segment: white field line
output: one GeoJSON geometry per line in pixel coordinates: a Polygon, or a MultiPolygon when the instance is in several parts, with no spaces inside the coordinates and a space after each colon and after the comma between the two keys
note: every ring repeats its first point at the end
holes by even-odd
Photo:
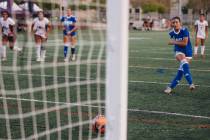
{"type": "MultiPolygon", "coordinates": [[[[157,50],[159,51],[155,51],[156,50],[158,49],[156,49],[153,48],[154,51],[153,52],[151,52],[149,53],[156,54],[171,54],[173,57],[173,53],[167,53],[169,52],[165,50],[172,50],[172,48],[157,48],[159,49],[157,50]]],[[[162,58],[152,58],[148,57],[150,58],[140,57],[128,57],[134,59],[134,58],[147,59],[157,60],[161,60],[168,61],[166,60],[174,61],[174,59],[172,59],[166,58],[168,59],[162,58]]],[[[141,52],[140,50],[131,50],[130,53],[137,53],[148,52],[148,48],[141,48],[141,52]]],[[[44,44],[47,46],[49,45],[51,46],[56,44],[52,42],[55,42],[55,40],[50,40],[52,41],[47,41],[51,43],[44,44]]],[[[83,43],[80,44],[86,44],[91,43],[90,41],[86,40],[79,40],[83,43]]],[[[105,42],[103,41],[96,41],[93,43],[98,44],[105,44],[105,42]]],[[[139,40],[146,39],[151,39],[149,38],[145,38],[139,37],[141,38],[130,38],[133,39],[141,39],[139,40]]],[[[34,43],[28,42],[28,46],[34,46],[34,43]]],[[[47,52],[47,54],[55,54],[51,52],[47,52]]],[[[58,47],[62,46],[62,44],[58,44],[57,45],[58,47]]],[[[204,60],[192,60],[195,61],[202,61],[204,60]]],[[[62,40],[56,40],[59,41],[61,43],[62,43],[62,40]]],[[[205,61],[206,62],[210,62],[210,61],[206,60],[205,61]]],[[[206,54],[207,56],[210,54],[206,54]]],[[[93,55],[91,56],[95,56],[97,55],[93,55]]],[[[97,49],[96,47],[95,49],[97,49]]],[[[208,50],[207,48],[206,50],[208,50]]]]}
{"type": "MultiPolygon", "coordinates": [[[[144,57],[132,56],[128,57],[134,59],[136,58],[143,59],[159,60],[170,61],[175,61],[175,59],[171,58],[160,58],[148,57],[144,57]]],[[[158,51],[153,51],[155,52],[150,52],[151,55],[151,53],[154,54],[171,54],[172,57],[173,55],[173,53],[164,52],[158,51]]],[[[148,48],[145,50],[140,50],[142,51],[134,50],[136,51],[132,50],[128,52],[134,53],[137,53],[148,52],[148,48]]],[[[48,50],[47,55],[49,54],[53,56],[54,56],[54,53],[53,52],[49,52],[48,50]]],[[[193,61],[203,62],[203,60],[197,59],[198,60],[193,59],[193,61]]],[[[204,62],[210,62],[209,60],[205,60],[204,62]]],[[[93,56],[98,56],[96,55],[90,55],[93,56]]],[[[205,54],[207,56],[210,54],[205,54]]],[[[105,56],[102,57],[105,58],[105,56]]],[[[97,49],[96,47],[95,49],[97,49]]],[[[61,57],[63,57],[62,55],[61,57]]]]}
{"type": "MultiPolygon", "coordinates": [[[[59,40],[48,40],[46,44],[45,42],[44,45],[48,47],[57,46],[58,47],[63,46],[63,41],[58,39],[59,40]]],[[[78,44],[77,42],[78,45],[91,44],[91,41],[87,40],[78,40],[78,44]]],[[[25,46],[26,46],[26,48],[34,47],[35,49],[35,43],[33,42],[27,42],[25,46]]],[[[107,42],[103,41],[94,41],[94,45],[106,44],[105,43],[107,42]]],[[[22,44],[26,43],[21,41],[19,42],[20,46],[18,47],[21,47],[21,43],[22,44]]]]}
{"type": "MultiPolygon", "coordinates": [[[[153,60],[168,61],[176,61],[175,58],[171,58],[170,56],[170,58],[158,57],[160,58],[156,57],[142,57],[134,56],[130,56],[129,59],[140,59],[153,60]]],[[[210,62],[210,60],[208,60],[196,59],[198,60],[194,59],[191,61],[198,62],[206,62],[204,63],[210,62]]],[[[50,56],[54,56],[54,53],[50,52],[47,52],[47,53],[48,56],[46,57],[50,56]]],[[[104,62],[104,60],[106,57],[104,56],[101,58],[105,58],[100,60],[104,62]]],[[[96,57],[98,56],[96,55],[90,55],[96,57]]],[[[79,56],[83,56],[81,55],[76,55],[79,56]]],[[[62,57],[63,59],[63,56],[59,56],[62,57]]],[[[161,54],[160,51],[159,54],[161,54]]],[[[83,61],[85,60],[80,60],[83,61]]],[[[167,52],[166,54],[168,54],[167,52]]],[[[45,63],[47,63],[46,61],[45,63]]],[[[71,61],[70,63],[72,63],[71,61]]]]}
{"type": "MultiPolygon", "coordinates": [[[[23,76],[28,76],[28,75],[40,77],[40,76],[43,77],[55,77],[62,78],[66,78],[66,76],[51,75],[47,74],[45,75],[37,74],[19,73],[10,72],[4,71],[6,72],[0,72],[1,73],[7,75],[14,75],[12,74],[23,76]]],[[[159,69],[168,70],[177,70],[177,68],[163,67],[157,67],[141,66],[137,66],[139,65],[134,66],[130,65],[132,66],[129,66],[129,68],[133,68],[146,69],[151,69],[155,70],[159,69]]],[[[210,72],[210,69],[191,69],[191,71],[202,72],[210,72]]],[[[80,77],[70,76],[67,78],[71,79],[75,79],[79,78],[82,79],[87,80],[88,79],[86,77],[80,77]]],[[[93,80],[95,79],[91,78],[89,79],[88,80],[93,80]]],[[[98,64],[93,64],[96,65],[98,64]]]]}
{"type": "MultiPolygon", "coordinates": [[[[149,81],[133,80],[129,80],[129,83],[137,83],[152,84],[167,85],[171,83],[156,82],[154,81],[149,81]]],[[[6,95],[16,95],[17,93],[20,94],[25,94],[30,93],[31,89],[29,88],[27,89],[22,89],[16,93],[15,90],[6,90],[6,95]]],[[[80,85],[84,85],[88,83],[91,84],[92,82],[92,84],[96,83],[97,79],[86,79],[83,77],[75,77],[76,78],[84,78],[82,79],[87,81],[82,81],[81,80],[80,85]]],[[[61,88],[65,87],[65,84],[60,84],[56,85],[49,85],[45,87],[45,88],[49,90],[50,89],[54,89],[57,85],[57,87],[61,88]]],[[[210,85],[197,85],[199,84],[195,85],[198,87],[202,87],[209,88],[210,86],[210,85]]],[[[56,77],[53,75],[36,75],[36,74],[33,76],[37,76],[56,77]]],[[[152,69],[156,69],[158,68],[150,67],[141,67],[140,65],[140,68],[152,69]]],[[[36,87],[32,90],[34,90],[37,92],[42,90],[38,87],[36,87]]],[[[76,83],[74,82],[67,84],[70,86],[76,86],[76,83]]],[[[207,70],[200,70],[192,69],[195,71],[210,72],[207,70]]],[[[102,83],[103,85],[105,80],[100,81],[101,85],[102,83]]],[[[182,86],[187,86],[187,84],[179,84],[182,86]]],[[[64,79],[64,76],[55,76],[58,77],[63,77],[64,79]]],[[[28,75],[26,74],[19,74],[22,75],[28,75]]],[[[168,68],[171,69],[176,69],[174,68],[168,68]]],[[[132,67],[136,67],[138,66],[134,66],[132,67]]],[[[69,78],[73,78],[73,77],[69,77],[69,78]]],[[[13,73],[8,73],[11,74],[13,73]]],[[[33,75],[32,73],[31,75],[33,75]]]]}
{"type": "Polygon", "coordinates": [[[56,62],[48,63],[50,62],[45,63],[41,63],[33,64],[33,67],[32,65],[18,66],[12,66],[13,69],[11,69],[11,66],[2,66],[1,70],[2,69],[4,71],[12,71],[16,70],[14,71],[30,70],[40,69],[41,67],[48,68],[58,67],[65,66],[70,65],[68,66],[77,65],[81,65],[92,64],[105,63],[105,60],[93,60],[89,61],[85,60],[79,60],[81,61],[69,62],[70,63],[62,62],[56,62]]]}
{"type": "MultiPolygon", "coordinates": [[[[55,111],[58,107],[59,109],[60,110],[70,107],[75,107],[79,106],[88,107],[93,106],[89,104],[91,103],[92,104],[104,104],[105,102],[106,101],[97,100],[85,101],[78,103],[59,102],[53,101],[48,101],[32,99],[19,98],[9,97],[0,97],[0,99],[5,100],[18,101],[33,102],[40,103],[55,104],[55,106],[34,111],[35,112],[28,112],[23,114],[23,117],[26,118],[31,116],[35,114],[37,115],[39,114],[43,114],[43,113],[55,111]]],[[[8,116],[8,119],[15,119],[20,118],[20,116],[15,114],[12,114],[8,116]]],[[[0,115],[0,119],[6,118],[5,117],[5,115],[0,115]]],[[[93,107],[97,108],[100,106],[95,106],[93,107]]]]}
{"type": "MultiPolygon", "coordinates": [[[[48,40],[47,43],[44,44],[47,46],[54,46],[56,42],[57,47],[59,44],[59,46],[61,45],[62,47],[63,43],[63,40],[61,39],[56,39],[52,40],[48,40]]],[[[89,43],[90,45],[92,41],[94,42],[94,46],[96,44],[106,44],[106,40],[96,41],[95,39],[94,41],[92,40],[84,40],[84,39],[82,40],[78,39],[78,44],[80,44],[80,42],[87,44],[89,43]]],[[[129,40],[149,40],[153,38],[143,37],[129,37],[129,40]]],[[[36,45],[35,44],[34,42],[27,42],[27,47],[31,47],[36,45]]],[[[17,43],[21,44],[25,44],[25,42],[20,41],[17,43]]]]}
{"type": "MultiPolygon", "coordinates": [[[[132,48],[132,50],[129,50],[129,52],[134,53],[140,53],[145,52],[149,53],[162,54],[172,54],[173,52],[173,48],[169,48],[165,47],[166,48],[150,48],[146,47],[148,48],[144,47],[140,48],[140,45],[138,49],[139,50],[135,50],[135,48],[132,48]]],[[[210,49],[206,49],[204,50],[209,51],[210,49]]],[[[206,54],[204,55],[208,55],[210,54],[206,54]]],[[[131,49],[131,47],[129,48],[131,49]]]]}
{"type": "MultiPolygon", "coordinates": [[[[44,74],[46,75],[39,74],[35,74],[29,73],[31,74],[27,73],[21,73],[7,72],[0,72],[1,73],[7,75],[13,75],[26,76],[31,75],[29,76],[40,77],[46,77],[53,78],[51,77],[65,78],[74,79],[89,80],[94,80],[94,78],[87,79],[87,77],[80,77],[70,76],[68,77],[64,76],[52,75],[44,74]]],[[[96,77],[95,79],[97,79],[96,77]]]]}
{"type": "Polygon", "coordinates": [[[149,40],[153,38],[145,37],[129,37],[129,40],[149,40]]]}
{"type": "MultiPolygon", "coordinates": [[[[133,56],[129,56],[129,58],[137,58],[146,59],[150,59],[165,60],[176,60],[174,59],[165,58],[161,58],[147,57],[143,57],[133,56]]],[[[151,53],[154,54],[152,53],[157,54],[168,54],[166,55],[170,54],[172,56],[173,56],[173,52],[169,52],[171,53],[167,52],[156,51],[152,52],[149,52],[151,55],[151,53]]],[[[147,47],[146,50],[140,50],[142,51],[136,50],[130,50],[129,52],[133,53],[137,53],[148,52],[148,49],[147,47]]],[[[54,53],[50,51],[51,52],[47,51],[47,54],[51,54],[52,55],[53,54],[54,56],[54,53]]],[[[192,60],[195,61],[204,61],[202,60],[192,60]]],[[[98,50],[98,48],[95,48],[93,49],[98,50]]],[[[90,55],[93,56],[98,56],[96,55],[90,55]]],[[[103,48],[106,46],[102,46],[103,48]]],[[[208,55],[210,54],[206,54],[204,55],[208,55]]],[[[99,50],[101,48],[100,46],[99,50]]],[[[105,57],[104,55],[103,58],[105,57]]],[[[82,56],[81,54],[80,56],[82,56]]]]}
{"type": "MultiPolygon", "coordinates": [[[[132,57],[128,57],[133,59],[137,58],[142,59],[152,60],[156,60],[169,61],[176,61],[175,58],[165,58],[151,57],[136,57],[130,56],[132,57]]],[[[192,61],[199,62],[210,62],[209,60],[193,59],[192,60],[192,61]]]]}
{"type": "MultiPolygon", "coordinates": [[[[175,68],[163,67],[151,67],[145,66],[141,66],[135,65],[137,66],[129,66],[130,68],[134,68],[147,69],[151,69],[155,70],[159,69],[168,70],[176,70],[179,68],[175,68]]],[[[201,72],[210,72],[210,69],[195,69],[191,68],[190,70],[192,71],[201,72]]]]}
{"type": "MultiPolygon", "coordinates": [[[[154,111],[149,110],[133,109],[128,109],[128,112],[141,112],[151,114],[157,114],[171,116],[177,116],[184,117],[193,118],[202,119],[206,119],[210,120],[210,117],[206,116],[195,115],[187,114],[178,113],[172,112],[154,111]]],[[[3,97],[0,97],[0,99],[13,100],[27,101],[29,102],[34,101],[32,102],[48,103],[54,104],[67,105],[71,107],[72,106],[80,106],[91,107],[95,108],[102,107],[100,108],[105,109],[105,107],[104,106],[100,106],[85,104],[81,104],[75,103],[71,105],[71,103],[61,102],[45,101],[41,100],[25,99],[14,98],[6,97],[7,98],[3,97]]],[[[98,102],[94,102],[97,103],[106,103],[103,101],[96,101],[98,102]]]]}
{"type": "MultiPolygon", "coordinates": [[[[131,51],[130,49],[130,52],[138,53],[143,51],[144,52],[148,52],[148,50],[151,52],[148,53],[161,54],[174,54],[173,47],[169,48],[171,47],[167,48],[168,47],[162,48],[157,48],[155,49],[153,48],[154,51],[151,51],[149,50],[153,50],[150,48],[145,48],[147,47],[144,48],[140,50],[135,50],[134,47],[131,51]]],[[[209,55],[207,51],[210,51],[210,49],[206,48],[205,51],[206,51],[205,55],[208,55],[206,56],[210,55],[210,53],[209,55]]],[[[198,55],[201,55],[200,52],[201,51],[198,51],[198,55]]]]}
{"type": "MultiPolygon", "coordinates": [[[[129,83],[139,83],[152,84],[167,85],[171,83],[156,82],[152,81],[148,81],[134,80],[129,80],[129,83]]],[[[35,76],[41,77],[39,76],[48,77],[55,77],[62,78],[66,78],[65,76],[61,76],[45,75],[35,75],[31,74],[29,75],[35,76]]],[[[90,78],[92,79],[86,79],[86,77],[68,77],[69,79],[73,78],[74,79],[80,78],[84,80],[88,80],[89,82],[89,80],[93,81],[98,79],[96,78],[97,79],[90,78]]],[[[195,85],[195,86],[200,87],[210,87],[210,85],[197,85],[199,84],[195,85]]],[[[6,94],[9,95],[7,94],[11,95],[15,95],[13,94],[12,93],[14,90],[8,90],[10,91],[6,90],[9,92],[11,92],[6,94]]],[[[184,86],[188,86],[188,84],[180,84],[178,85],[184,86]]],[[[19,93],[21,94],[25,94],[28,92],[24,91],[27,89],[22,90],[25,92],[23,93],[19,93]]],[[[81,85],[84,85],[84,82],[86,81],[81,81],[81,85]]],[[[102,80],[100,83],[104,84],[104,82],[102,82],[106,80],[102,80]]],[[[69,86],[73,86],[76,84],[69,84],[69,86]]],[[[21,75],[27,75],[29,74],[18,74],[21,75]]],[[[12,73],[6,73],[9,74],[14,74],[12,73]]],[[[151,69],[149,66],[148,69],[151,69]]],[[[49,85],[48,89],[50,87],[49,85]]],[[[95,82],[90,82],[93,83],[95,82]]],[[[61,86],[62,88],[62,83],[61,86]]],[[[41,90],[36,90],[39,91],[41,90]]]]}
{"type": "MultiPolygon", "coordinates": [[[[97,79],[95,80],[88,80],[77,82],[72,82],[67,84],[64,82],[65,83],[55,84],[49,85],[45,85],[45,89],[47,90],[62,88],[66,88],[66,86],[78,86],[78,85],[80,86],[90,84],[105,84],[105,81],[100,81],[97,79]]],[[[1,94],[6,96],[9,95],[22,95],[30,93],[31,91],[35,92],[39,92],[43,90],[41,87],[36,87],[32,88],[29,88],[17,90],[9,90],[1,89],[5,91],[2,93],[4,94],[0,93],[0,96],[1,94]]]]}
{"type": "MultiPolygon", "coordinates": [[[[93,41],[94,43],[94,45],[100,44],[98,45],[102,44],[106,45],[106,41],[105,40],[97,41],[93,40],[95,41],[89,40],[78,40],[78,43],[76,44],[84,46],[82,45],[86,44],[92,44],[93,41]]],[[[48,42],[43,45],[51,47],[54,46],[63,46],[63,42],[62,39],[57,39],[53,40],[48,40],[48,42]]],[[[158,52],[162,50],[173,50],[173,47],[169,46],[170,47],[160,48],[149,48],[150,52],[152,50],[158,50],[155,52],[158,52]]],[[[148,40],[153,38],[141,37],[130,37],[129,40],[148,40]]],[[[27,47],[34,47],[35,45],[35,43],[33,42],[27,42],[27,45],[25,42],[21,42],[20,40],[19,44],[21,44],[25,43],[27,47]]],[[[141,52],[143,50],[147,50],[148,52],[148,47],[146,48],[141,48],[141,51],[130,51],[133,52],[141,52]]],[[[210,49],[206,48],[205,50],[207,51],[210,50],[210,49]]],[[[167,46],[167,45],[168,44],[164,45],[167,46]]]]}
{"type": "MultiPolygon", "coordinates": [[[[164,85],[168,85],[171,83],[158,82],[152,81],[154,82],[150,81],[146,81],[136,80],[130,80],[129,83],[137,83],[150,84],[155,84],[164,85]]],[[[204,84],[200,85],[196,84],[195,86],[197,87],[201,87],[210,88],[210,85],[202,85],[204,84]]],[[[190,86],[187,84],[178,84],[181,86],[190,86]]]]}
{"type": "MultiPolygon", "coordinates": [[[[57,66],[74,65],[89,64],[89,63],[93,65],[96,65],[98,63],[104,63],[105,65],[105,60],[91,60],[91,62],[89,62],[86,60],[80,60],[82,61],[70,62],[71,63],[57,62],[56,64],[54,63],[47,62],[39,64],[35,64],[32,66],[16,66],[15,70],[18,71],[23,70],[27,70],[31,68],[32,69],[39,69],[41,65],[42,66],[45,66],[43,67],[48,68],[57,66]]],[[[175,61],[175,59],[161,58],[155,58],[139,57],[129,57],[132,58],[138,58],[142,59],[155,60],[172,61],[175,61]]],[[[11,66],[2,66],[2,70],[5,71],[11,71],[11,66]]],[[[208,70],[199,70],[193,69],[196,71],[210,71],[208,70]]],[[[202,62],[202,60],[192,60],[195,61],[202,62]]],[[[128,66],[131,67],[142,67],[140,66],[128,66]]],[[[167,69],[176,69],[174,68],[164,68],[167,69]]],[[[210,62],[210,61],[206,60],[203,62],[210,62]]],[[[192,68],[191,70],[193,70],[192,68]]]]}
{"type": "Polygon", "coordinates": [[[194,115],[186,114],[178,113],[172,112],[174,113],[170,112],[156,111],[147,110],[133,109],[128,109],[129,112],[141,112],[151,114],[157,114],[169,116],[177,116],[184,117],[193,118],[202,119],[206,119],[210,120],[210,117],[206,116],[194,115]]]}
{"type": "MultiPolygon", "coordinates": [[[[26,73],[28,74],[23,73],[19,73],[7,72],[1,72],[2,74],[6,74],[7,76],[7,74],[11,75],[15,74],[18,75],[29,76],[27,75],[42,77],[55,77],[62,78],[66,78],[66,76],[50,75],[33,74],[32,73],[30,74],[26,73]]],[[[134,68],[147,69],[151,69],[155,70],[157,69],[172,70],[177,70],[177,68],[161,67],[154,67],[140,66],[136,65],[138,66],[129,66],[130,68],[134,68]]],[[[70,76],[67,78],[72,79],[74,79],[79,78],[85,80],[95,80],[95,78],[92,78],[88,79],[85,77],[78,77],[70,76]]],[[[210,72],[210,68],[209,70],[205,69],[191,69],[191,71],[200,72],[210,72]]],[[[135,81],[130,81],[128,82],[132,83],[135,81]]],[[[142,81],[138,81],[141,82],[142,84],[142,81]]],[[[154,82],[149,82],[152,83],[154,82]]],[[[138,82],[137,80],[136,82],[138,82]]]]}

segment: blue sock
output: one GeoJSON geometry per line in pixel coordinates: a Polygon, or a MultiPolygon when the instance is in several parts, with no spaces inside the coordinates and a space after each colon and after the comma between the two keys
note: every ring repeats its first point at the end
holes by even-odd
{"type": "Polygon", "coordinates": [[[183,71],[185,78],[190,86],[192,83],[192,76],[191,76],[189,64],[186,62],[185,62],[181,64],[183,69],[183,71]]]}
{"type": "Polygon", "coordinates": [[[172,89],[176,87],[181,80],[183,76],[183,71],[182,70],[178,70],[177,73],[176,77],[175,77],[171,83],[171,85],[169,87],[172,89]]]}
{"type": "Polygon", "coordinates": [[[68,46],[64,46],[64,56],[66,59],[68,52],[68,46]]]}
{"type": "Polygon", "coordinates": [[[71,48],[71,53],[74,54],[75,54],[76,49],[75,48],[71,48]]]}

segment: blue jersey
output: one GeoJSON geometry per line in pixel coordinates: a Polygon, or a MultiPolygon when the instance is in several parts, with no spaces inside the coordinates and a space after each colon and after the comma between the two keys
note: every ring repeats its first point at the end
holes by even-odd
{"type": "Polygon", "coordinates": [[[192,47],[190,39],[190,35],[188,29],[186,28],[181,28],[179,32],[175,32],[173,29],[169,34],[170,38],[176,40],[176,41],[180,41],[187,37],[188,38],[188,42],[186,46],[184,46],[174,45],[174,50],[175,52],[179,52],[184,53],[186,57],[192,57],[192,47]]]}
{"type": "MultiPolygon", "coordinates": [[[[62,16],[60,20],[63,24],[64,27],[63,34],[66,35],[68,34],[66,33],[70,31],[76,26],[74,25],[77,21],[75,16],[62,16]]],[[[73,32],[69,35],[74,36],[76,35],[76,32],[73,32]]]]}

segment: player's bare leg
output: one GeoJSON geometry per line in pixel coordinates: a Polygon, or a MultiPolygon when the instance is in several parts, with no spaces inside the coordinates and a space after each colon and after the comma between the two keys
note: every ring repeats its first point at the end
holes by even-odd
{"type": "Polygon", "coordinates": [[[2,52],[2,57],[1,55],[2,61],[6,61],[7,60],[6,53],[6,45],[2,45],[1,50],[2,50],[1,54],[2,52]]]}
{"type": "Polygon", "coordinates": [[[12,51],[14,48],[14,42],[13,41],[9,41],[9,47],[12,51]]]}
{"type": "Polygon", "coordinates": [[[44,62],[46,57],[46,49],[42,44],[41,49],[40,56],[40,60],[44,62]]]}
{"type": "Polygon", "coordinates": [[[46,49],[44,45],[44,44],[47,40],[47,38],[42,38],[41,49],[40,54],[40,58],[42,62],[44,62],[46,57],[46,49]]]}
{"type": "Polygon", "coordinates": [[[64,36],[63,40],[64,42],[64,62],[68,62],[69,58],[68,47],[69,49],[70,44],[70,40],[68,36],[64,36]]]}
{"type": "MultiPolygon", "coordinates": [[[[192,83],[189,87],[189,88],[192,92],[195,88],[195,85],[193,84],[192,83]]],[[[186,57],[186,59],[190,65],[192,58],[186,57]]]]}
{"type": "Polygon", "coordinates": [[[201,55],[202,59],[205,59],[205,39],[201,39],[201,55]]]}
{"type": "Polygon", "coordinates": [[[36,61],[39,62],[41,61],[41,37],[37,35],[35,35],[36,49],[36,61]]]}
{"type": "Polygon", "coordinates": [[[71,60],[74,61],[76,60],[76,47],[75,49],[76,41],[76,37],[72,36],[74,37],[70,37],[71,43],[71,60]]]}
{"type": "Polygon", "coordinates": [[[7,59],[6,55],[6,51],[8,40],[6,36],[3,36],[2,39],[2,61],[6,61],[7,59]]]}
{"type": "Polygon", "coordinates": [[[194,50],[194,58],[197,59],[198,57],[198,51],[199,45],[198,47],[200,39],[198,38],[196,38],[194,50]]]}

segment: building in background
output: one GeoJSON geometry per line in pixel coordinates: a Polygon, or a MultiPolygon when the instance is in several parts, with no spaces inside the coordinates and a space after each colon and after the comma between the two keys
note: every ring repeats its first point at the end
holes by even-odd
{"type": "Polygon", "coordinates": [[[182,19],[182,14],[183,16],[182,12],[182,8],[186,5],[187,5],[189,0],[171,0],[170,16],[170,18],[171,18],[175,16],[180,16],[182,19]]]}

